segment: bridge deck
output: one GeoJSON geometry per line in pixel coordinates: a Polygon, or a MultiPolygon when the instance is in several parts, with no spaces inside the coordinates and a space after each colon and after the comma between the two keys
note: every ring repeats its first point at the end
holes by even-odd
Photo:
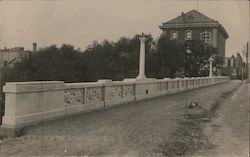
{"type": "MultiPolygon", "coordinates": [[[[144,155],[150,153],[164,153],[163,143],[170,139],[177,133],[183,129],[181,121],[185,118],[183,114],[187,113],[189,109],[185,109],[185,104],[186,104],[192,101],[198,102],[202,109],[195,109],[191,112],[201,112],[198,110],[204,110],[208,109],[220,99],[222,99],[222,94],[235,88],[241,83],[239,82],[229,82],[213,86],[173,95],[147,100],[137,102],[90,113],[73,116],[65,119],[61,119],[48,122],[26,128],[22,137],[14,139],[4,139],[1,144],[1,155],[23,155],[27,156],[32,155],[94,155],[108,155],[106,156],[115,155],[130,155],[144,155]]],[[[199,133],[198,128],[195,133],[199,133]]]]}

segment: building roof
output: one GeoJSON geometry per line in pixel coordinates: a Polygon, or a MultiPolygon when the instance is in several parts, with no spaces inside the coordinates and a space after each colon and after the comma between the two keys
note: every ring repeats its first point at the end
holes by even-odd
{"type": "Polygon", "coordinates": [[[18,52],[25,51],[24,48],[25,47],[16,47],[12,48],[8,48],[0,49],[0,52],[18,52]]]}
{"type": "Polygon", "coordinates": [[[175,28],[192,27],[219,27],[224,34],[226,39],[227,37],[228,39],[228,34],[223,26],[217,21],[208,17],[205,15],[201,13],[196,10],[192,10],[186,13],[183,13],[179,16],[167,22],[163,23],[160,27],[160,29],[175,28]]]}
{"type": "Polygon", "coordinates": [[[185,13],[181,13],[183,14],[167,22],[166,23],[166,24],[177,23],[183,23],[184,21],[188,23],[201,22],[214,22],[216,21],[212,19],[199,12],[195,10],[192,10],[188,12],[184,14],[185,13]]]}

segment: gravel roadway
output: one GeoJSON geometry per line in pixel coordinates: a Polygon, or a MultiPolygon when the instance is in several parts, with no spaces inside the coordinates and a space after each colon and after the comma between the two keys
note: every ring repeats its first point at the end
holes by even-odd
{"type": "MultiPolygon", "coordinates": [[[[212,137],[207,135],[209,128],[208,124],[213,122],[214,112],[219,103],[224,103],[231,95],[233,89],[234,92],[241,82],[229,82],[213,86],[158,98],[122,105],[104,110],[73,116],[65,119],[61,119],[43,123],[25,128],[22,137],[10,139],[4,139],[1,142],[1,156],[46,156],[50,155],[65,156],[180,156],[191,155],[198,152],[198,155],[218,148],[210,140],[217,137],[213,135],[218,133],[210,130],[212,137]],[[187,108],[187,104],[191,102],[197,102],[199,107],[192,109],[187,108]]],[[[242,112],[248,115],[245,111],[246,107],[241,108],[233,105],[234,101],[230,101],[232,108],[219,111],[227,114],[219,121],[223,123],[225,119],[230,119],[237,118],[234,123],[237,127],[241,127],[246,124],[246,120],[236,123],[241,119],[234,115],[237,108],[240,116],[242,112]]],[[[238,103],[244,106],[248,103],[240,97],[238,103]]],[[[228,122],[223,130],[227,131],[227,129],[231,124],[228,122]]],[[[245,85],[240,87],[246,94],[245,85]]],[[[245,138],[247,134],[245,132],[244,136],[238,138],[245,138]]],[[[238,133],[242,132],[239,129],[238,133]]]]}

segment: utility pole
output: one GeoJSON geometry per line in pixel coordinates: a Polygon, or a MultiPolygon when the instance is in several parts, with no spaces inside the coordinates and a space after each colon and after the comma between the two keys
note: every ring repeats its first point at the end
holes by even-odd
{"type": "Polygon", "coordinates": [[[246,63],[247,67],[246,68],[246,72],[248,80],[248,83],[250,81],[249,70],[249,64],[248,60],[249,54],[248,56],[248,51],[249,47],[248,49],[249,44],[247,41],[246,52],[246,63]]]}

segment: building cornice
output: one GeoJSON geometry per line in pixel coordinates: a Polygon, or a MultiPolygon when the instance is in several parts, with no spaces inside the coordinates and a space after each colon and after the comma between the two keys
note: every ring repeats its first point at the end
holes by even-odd
{"type": "Polygon", "coordinates": [[[223,33],[226,39],[227,38],[229,37],[228,34],[223,26],[217,22],[209,23],[200,22],[194,23],[194,22],[192,23],[164,23],[160,26],[158,27],[163,30],[166,29],[172,29],[187,28],[205,28],[203,27],[208,28],[216,28],[218,27],[223,33]]]}

